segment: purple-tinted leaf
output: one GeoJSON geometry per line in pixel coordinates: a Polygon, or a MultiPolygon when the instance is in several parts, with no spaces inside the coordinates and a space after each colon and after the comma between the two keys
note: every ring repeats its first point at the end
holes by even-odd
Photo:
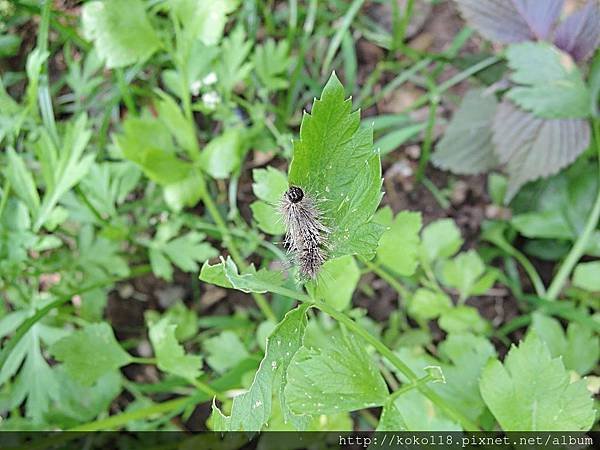
{"type": "Polygon", "coordinates": [[[564,0],[456,0],[459,9],[465,20],[487,39],[505,44],[537,39],[544,39],[548,38],[553,26],[558,19],[563,6],[564,0]]]}
{"type": "Polygon", "coordinates": [[[508,3],[513,3],[520,14],[528,24],[537,39],[543,40],[547,39],[554,25],[559,18],[563,6],[564,0],[513,0],[508,3]]]}
{"type": "Polygon", "coordinates": [[[576,61],[581,61],[590,56],[600,43],[600,6],[596,0],[589,0],[585,7],[572,14],[557,27],[554,41],[556,46],[569,53],[576,61]]]}
{"type": "Polygon", "coordinates": [[[494,94],[486,94],[484,89],[474,89],[467,93],[460,107],[453,117],[441,140],[437,146],[432,158],[433,164],[440,168],[459,174],[477,174],[491,169],[497,166],[498,162],[493,152],[492,133],[492,125],[497,107],[497,102],[494,94]]]}
{"type": "Polygon", "coordinates": [[[494,130],[493,139],[496,155],[501,163],[505,165],[509,180],[505,201],[509,202],[512,198],[525,183],[543,177],[553,175],[574,161],[590,144],[590,129],[587,121],[582,119],[541,119],[528,112],[519,109],[507,100],[499,105],[493,126],[494,130]]]}

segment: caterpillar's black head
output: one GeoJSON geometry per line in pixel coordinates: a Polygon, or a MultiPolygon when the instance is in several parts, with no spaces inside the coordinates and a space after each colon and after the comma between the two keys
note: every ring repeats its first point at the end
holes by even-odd
{"type": "Polygon", "coordinates": [[[292,203],[299,203],[304,198],[304,194],[303,190],[299,187],[295,186],[291,186],[285,194],[288,200],[292,203]]]}

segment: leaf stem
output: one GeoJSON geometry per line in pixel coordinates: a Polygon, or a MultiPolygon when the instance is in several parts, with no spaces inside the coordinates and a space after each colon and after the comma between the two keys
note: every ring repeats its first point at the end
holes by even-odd
{"type": "MultiPolygon", "coordinates": [[[[218,228],[223,240],[223,244],[230,254],[235,263],[242,269],[248,266],[239,252],[233,240],[228,228],[212,198],[207,188],[204,178],[202,178],[201,194],[201,198],[208,211],[218,228]]],[[[277,319],[265,297],[262,294],[256,293],[251,294],[260,310],[267,319],[276,323],[277,319]]]]}
{"type": "Polygon", "coordinates": [[[557,273],[550,285],[547,292],[546,298],[552,301],[557,299],[573,269],[585,251],[589,240],[593,232],[597,227],[600,216],[600,120],[592,120],[592,125],[595,144],[598,156],[599,171],[598,176],[597,196],[592,209],[582,233],[579,236],[557,273]]]}
{"type": "Polygon", "coordinates": [[[390,274],[386,272],[383,268],[365,258],[360,258],[361,262],[374,273],[391,286],[401,297],[405,301],[411,296],[410,292],[390,274]]]}

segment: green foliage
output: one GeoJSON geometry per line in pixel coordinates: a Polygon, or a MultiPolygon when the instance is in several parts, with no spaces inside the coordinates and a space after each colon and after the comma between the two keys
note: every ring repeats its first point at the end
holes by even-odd
{"type": "Polygon", "coordinates": [[[332,414],[382,405],[389,391],[376,365],[355,336],[349,334],[342,337],[332,336],[327,347],[315,348],[301,347],[296,353],[289,366],[285,394],[289,408],[297,414],[317,415],[322,414],[332,414]]]}
{"type": "Polygon", "coordinates": [[[352,106],[350,101],[345,99],[344,88],[334,73],[324,88],[321,99],[314,102],[311,114],[304,113],[299,140],[294,142],[294,155],[290,165],[288,179],[290,184],[301,187],[316,199],[328,227],[332,230],[328,237],[332,258],[352,254],[372,257],[375,253],[379,239],[383,232],[383,227],[372,221],[372,217],[381,199],[381,167],[379,154],[373,151],[373,129],[360,126],[360,111],[351,112],[352,106]]]}
{"type": "Polygon", "coordinates": [[[490,361],[484,369],[480,383],[482,397],[504,430],[524,431],[587,430],[593,425],[595,415],[592,400],[582,380],[571,382],[568,374],[561,360],[552,357],[548,348],[533,332],[517,347],[512,347],[503,364],[496,360],[490,361]]]}
{"type": "Polygon", "coordinates": [[[101,58],[106,61],[107,68],[119,68],[143,61],[150,57],[160,46],[160,41],[146,14],[144,3],[140,0],[133,0],[126,2],[118,0],[99,0],[86,3],[82,11],[83,28],[87,38],[94,41],[96,51],[101,58]]]}
{"type": "Polygon", "coordinates": [[[259,199],[251,204],[252,213],[258,227],[265,232],[274,235],[280,235],[284,234],[285,230],[283,222],[277,213],[277,207],[284,193],[287,189],[287,179],[284,173],[277,170],[270,166],[265,169],[254,169],[253,174],[254,182],[252,186],[254,195],[259,199]]]}
{"type": "Polygon", "coordinates": [[[202,357],[186,354],[183,347],[177,341],[175,333],[177,326],[169,322],[169,318],[165,317],[155,323],[150,325],[149,332],[149,337],[154,350],[158,368],[166,372],[189,379],[195,379],[200,375],[202,364],[202,357]]]}
{"type": "Polygon", "coordinates": [[[387,208],[381,210],[377,213],[376,220],[389,228],[381,237],[377,251],[377,260],[394,272],[400,275],[409,276],[414,274],[418,265],[419,234],[422,220],[420,213],[410,212],[401,212],[392,220],[392,214],[391,209],[387,208]],[[402,248],[402,252],[397,250],[402,248]]]}
{"type": "Polygon", "coordinates": [[[49,350],[57,360],[63,362],[66,370],[69,375],[83,386],[91,386],[105,374],[110,373],[131,362],[131,356],[123,350],[116,340],[110,326],[104,323],[90,325],[58,341],[49,350]]]}
{"type": "Polygon", "coordinates": [[[511,76],[512,81],[523,86],[513,87],[506,96],[526,110],[531,111],[537,116],[548,118],[570,118],[587,117],[589,113],[589,92],[583,80],[581,73],[569,55],[546,43],[525,43],[509,46],[506,54],[510,68],[514,71],[511,76]]]}
{"type": "Polygon", "coordinates": [[[319,283],[308,283],[307,288],[314,298],[320,299],[331,305],[338,310],[342,310],[346,309],[352,300],[352,296],[360,278],[360,271],[355,259],[351,256],[347,255],[342,257],[329,260],[325,262],[320,272],[321,279],[319,283]]]}

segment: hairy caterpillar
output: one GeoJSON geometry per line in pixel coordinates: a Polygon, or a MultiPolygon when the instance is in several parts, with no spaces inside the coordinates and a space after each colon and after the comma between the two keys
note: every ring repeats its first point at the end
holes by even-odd
{"type": "Polygon", "coordinates": [[[307,279],[315,279],[326,258],[327,238],[329,230],[322,222],[322,216],[314,200],[298,186],[291,186],[283,195],[279,208],[284,220],[286,231],[284,245],[288,252],[292,254],[295,261],[298,265],[301,277],[307,279]]]}

